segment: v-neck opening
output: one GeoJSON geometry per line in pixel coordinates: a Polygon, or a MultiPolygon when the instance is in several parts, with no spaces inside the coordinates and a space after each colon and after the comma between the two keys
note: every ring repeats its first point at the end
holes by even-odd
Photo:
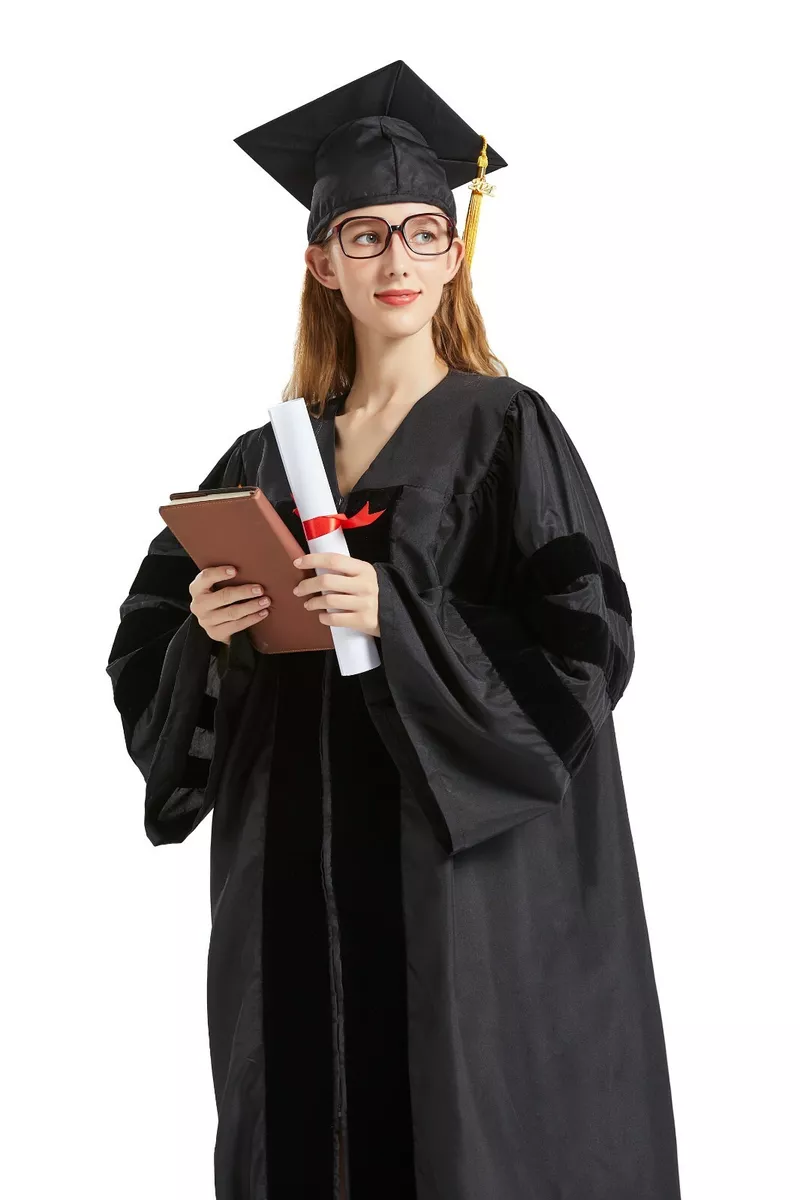
{"type": "Polygon", "coordinates": [[[346,494],[341,492],[336,464],[336,427],[335,418],[339,415],[349,393],[348,392],[335,399],[332,405],[330,449],[332,473],[340,506],[347,504],[351,495],[361,489],[365,479],[398,436],[413,412],[419,405],[428,399],[456,374],[455,369],[449,368],[446,374],[435,384],[417,399],[385,442],[378,450],[371,461],[346,494]]]}

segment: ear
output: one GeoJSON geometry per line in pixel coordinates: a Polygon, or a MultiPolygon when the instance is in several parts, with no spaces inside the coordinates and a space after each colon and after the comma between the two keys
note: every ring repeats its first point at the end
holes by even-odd
{"type": "Polygon", "coordinates": [[[448,252],[448,256],[452,256],[452,262],[449,263],[449,270],[445,283],[451,282],[461,268],[461,265],[465,258],[466,252],[465,246],[463,240],[455,236],[448,252]]]}
{"type": "Polygon", "coordinates": [[[307,267],[317,281],[331,290],[339,290],[339,284],[331,257],[327,249],[318,243],[308,244],[304,257],[307,267]]]}

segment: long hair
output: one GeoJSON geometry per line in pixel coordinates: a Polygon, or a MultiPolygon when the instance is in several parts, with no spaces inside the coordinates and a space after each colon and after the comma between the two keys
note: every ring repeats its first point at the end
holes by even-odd
{"type": "MultiPolygon", "coordinates": [[[[323,287],[306,266],[295,345],[292,376],[281,394],[283,401],[302,396],[311,414],[320,417],[329,398],[348,392],[352,385],[356,366],[355,341],[351,316],[339,290],[323,287]]],[[[492,376],[509,375],[505,364],[492,353],[488,344],[483,318],[473,295],[471,277],[466,258],[462,258],[458,271],[444,286],[439,306],[432,320],[432,338],[437,356],[452,369],[492,376]]]]}

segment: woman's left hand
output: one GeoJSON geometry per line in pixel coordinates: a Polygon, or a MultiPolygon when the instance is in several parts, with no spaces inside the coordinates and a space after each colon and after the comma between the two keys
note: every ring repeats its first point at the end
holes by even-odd
{"type": "Polygon", "coordinates": [[[322,624],[348,627],[373,636],[381,636],[378,621],[378,578],[374,567],[371,563],[338,553],[309,553],[295,560],[293,565],[306,569],[320,568],[328,572],[302,580],[293,590],[297,596],[310,596],[303,604],[308,609],[319,609],[319,619],[322,624]],[[336,613],[324,611],[329,607],[346,611],[336,613]],[[326,595],[311,595],[325,590],[326,595]]]}

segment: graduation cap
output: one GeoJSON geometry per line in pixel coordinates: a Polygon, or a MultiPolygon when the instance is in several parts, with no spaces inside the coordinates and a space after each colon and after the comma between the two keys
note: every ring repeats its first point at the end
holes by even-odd
{"type": "Polygon", "coordinates": [[[468,265],[472,259],[481,198],[494,192],[484,175],[508,164],[403,61],[397,60],[234,138],[236,143],[310,211],[307,228],[308,242],[316,241],[335,217],[348,210],[376,204],[416,201],[442,208],[456,224],[457,216],[452,189],[469,182],[471,196],[463,234],[468,265]]]}

